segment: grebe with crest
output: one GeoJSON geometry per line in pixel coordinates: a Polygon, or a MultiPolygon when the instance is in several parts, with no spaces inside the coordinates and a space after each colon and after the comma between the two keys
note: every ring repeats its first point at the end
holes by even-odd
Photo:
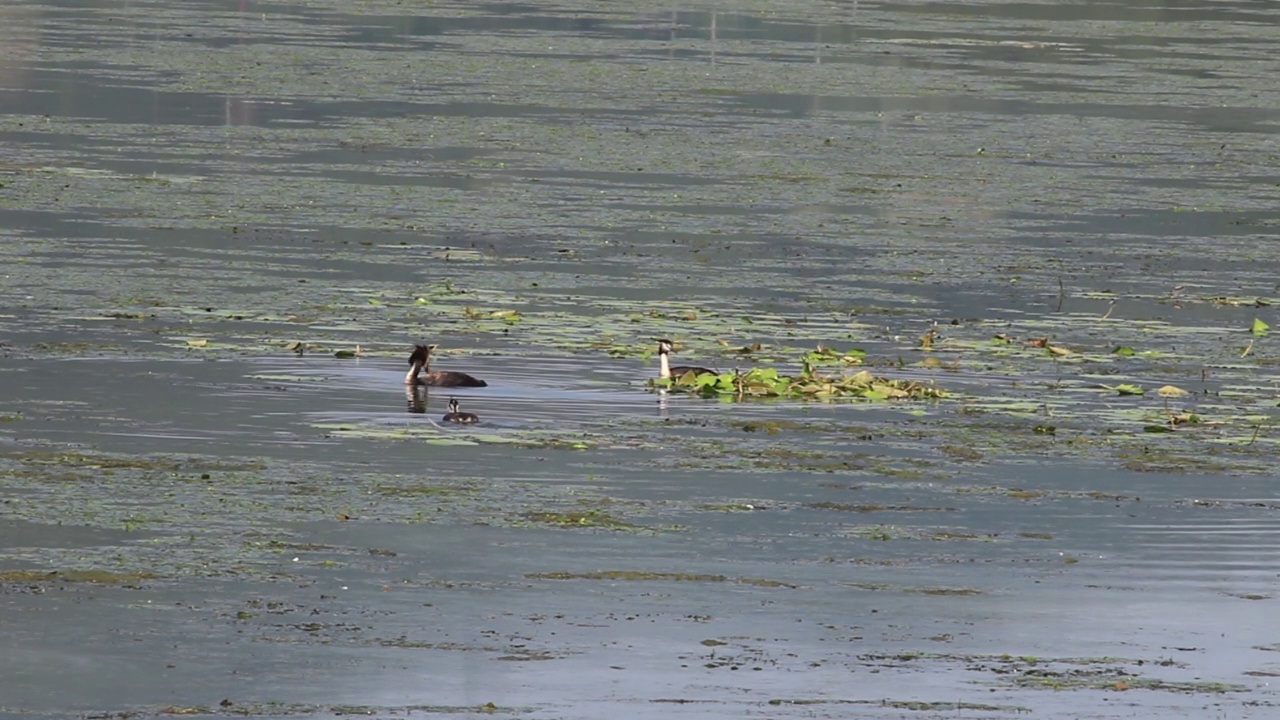
{"type": "Polygon", "coordinates": [[[672,341],[668,339],[658,339],[659,369],[659,379],[680,378],[691,372],[695,375],[708,374],[718,374],[715,370],[697,366],[670,366],[668,355],[675,351],[672,341]]]}
{"type": "Polygon", "coordinates": [[[429,371],[430,352],[438,346],[430,343],[430,345],[416,345],[408,360],[411,368],[405,379],[405,385],[422,385],[442,387],[486,387],[487,383],[466,373],[453,371],[429,371]]]}

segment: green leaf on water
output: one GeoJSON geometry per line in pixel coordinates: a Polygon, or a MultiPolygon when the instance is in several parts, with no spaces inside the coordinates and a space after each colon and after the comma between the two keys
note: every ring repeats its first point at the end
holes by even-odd
{"type": "Polygon", "coordinates": [[[357,357],[356,351],[343,349],[341,350],[335,351],[334,356],[341,359],[348,359],[357,357]]]}
{"type": "Polygon", "coordinates": [[[1258,318],[1254,318],[1251,329],[1251,333],[1255,335],[1263,335],[1267,333],[1269,329],[1269,325],[1258,318]]]}
{"type": "Polygon", "coordinates": [[[1127,346],[1119,346],[1112,350],[1112,354],[1127,356],[1131,356],[1135,354],[1136,350],[1134,348],[1127,346]]]}
{"type": "Polygon", "coordinates": [[[1120,395],[1141,395],[1145,394],[1145,390],[1139,385],[1128,383],[1125,383],[1113,386],[1105,384],[1098,386],[1104,389],[1115,392],[1120,395]]]}
{"type": "Polygon", "coordinates": [[[1172,428],[1166,425],[1151,424],[1143,427],[1143,431],[1149,433],[1167,433],[1174,432],[1172,428]]]}

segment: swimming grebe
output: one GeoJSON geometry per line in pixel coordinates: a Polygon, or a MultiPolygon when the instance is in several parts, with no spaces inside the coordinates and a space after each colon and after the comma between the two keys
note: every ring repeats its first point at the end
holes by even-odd
{"type": "Polygon", "coordinates": [[[405,385],[413,385],[417,384],[442,387],[486,387],[487,383],[466,373],[451,371],[432,371],[428,370],[430,351],[438,346],[437,345],[417,345],[409,358],[411,369],[405,378],[405,385]],[[419,378],[419,372],[424,373],[419,378]]]}
{"type": "Polygon", "coordinates": [[[449,412],[443,416],[442,421],[463,424],[470,424],[478,422],[479,418],[476,414],[465,412],[460,412],[458,402],[455,398],[451,398],[448,404],[449,412]]]}
{"type": "Polygon", "coordinates": [[[698,366],[680,366],[670,367],[668,355],[674,351],[672,340],[664,339],[658,339],[659,369],[659,377],[663,379],[680,378],[691,372],[695,375],[707,373],[712,374],[718,374],[716,371],[698,366]]]}

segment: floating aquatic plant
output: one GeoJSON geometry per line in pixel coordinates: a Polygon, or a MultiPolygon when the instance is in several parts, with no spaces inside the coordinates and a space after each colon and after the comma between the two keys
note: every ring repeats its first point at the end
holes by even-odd
{"type": "Polygon", "coordinates": [[[755,368],[745,371],[697,374],[691,371],[679,377],[651,380],[649,386],[693,393],[706,397],[726,397],[734,399],[759,398],[827,399],[843,397],[873,400],[908,399],[934,399],[946,396],[946,391],[931,383],[883,378],[865,370],[850,374],[824,374],[815,369],[815,361],[853,363],[861,361],[861,354],[827,354],[820,350],[815,358],[811,352],[804,358],[801,374],[794,376],[783,375],[774,368],[755,368]]]}
{"type": "Polygon", "coordinates": [[[1130,383],[1123,383],[1113,386],[1105,385],[1101,385],[1102,388],[1113,391],[1122,396],[1139,396],[1145,394],[1145,389],[1138,385],[1130,383]]]}
{"type": "Polygon", "coordinates": [[[818,348],[805,354],[802,362],[809,366],[814,366],[828,364],[861,365],[866,355],[866,351],[858,348],[843,351],[819,345],[818,348]]]}

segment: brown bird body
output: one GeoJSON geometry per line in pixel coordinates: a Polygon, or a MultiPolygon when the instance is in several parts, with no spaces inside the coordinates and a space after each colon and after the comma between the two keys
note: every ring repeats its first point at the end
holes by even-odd
{"type": "Polygon", "coordinates": [[[405,378],[405,385],[421,385],[443,387],[486,387],[487,383],[466,373],[453,371],[429,371],[430,352],[437,345],[417,345],[409,358],[411,369],[405,378]]]}

